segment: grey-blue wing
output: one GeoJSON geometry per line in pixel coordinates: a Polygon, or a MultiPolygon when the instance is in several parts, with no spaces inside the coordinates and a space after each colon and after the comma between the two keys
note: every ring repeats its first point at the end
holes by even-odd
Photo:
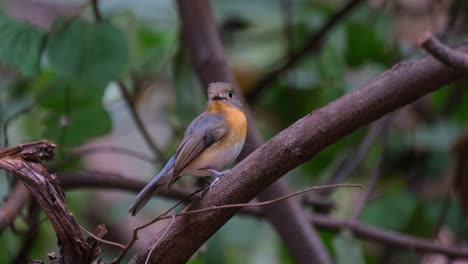
{"type": "Polygon", "coordinates": [[[185,132],[184,137],[179,144],[175,156],[175,161],[173,177],[177,177],[182,172],[185,167],[197,157],[207,148],[224,136],[227,132],[227,126],[222,114],[208,114],[204,113],[193,120],[185,132]]]}

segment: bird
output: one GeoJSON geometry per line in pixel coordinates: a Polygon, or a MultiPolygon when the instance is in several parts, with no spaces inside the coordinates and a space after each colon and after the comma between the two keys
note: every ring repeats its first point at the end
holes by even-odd
{"type": "Polygon", "coordinates": [[[188,175],[193,176],[217,176],[210,187],[214,185],[221,176],[225,174],[228,170],[221,171],[232,163],[237,157],[241,151],[245,142],[247,131],[247,120],[242,105],[231,84],[224,82],[215,82],[209,84],[207,90],[208,100],[205,111],[200,114],[190,123],[177,147],[176,151],[163,168],[141,191],[137,196],[129,208],[129,212],[134,216],[136,215],[161,187],[166,186],[170,187],[179,177],[188,175]]]}

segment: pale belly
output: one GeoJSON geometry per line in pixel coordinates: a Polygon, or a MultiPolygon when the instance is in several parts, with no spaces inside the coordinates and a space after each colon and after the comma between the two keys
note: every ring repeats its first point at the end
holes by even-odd
{"type": "MultiPolygon", "coordinates": [[[[218,171],[222,171],[235,160],[241,151],[244,144],[245,138],[240,140],[233,144],[227,144],[222,141],[215,143],[208,148],[198,157],[185,168],[180,175],[182,176],[186,175],[195,176],[210,176],[214,174],[205,169],[210,169],[218,171]]],[[[231,139],[226,138],[227,142],[231,139]]]]}

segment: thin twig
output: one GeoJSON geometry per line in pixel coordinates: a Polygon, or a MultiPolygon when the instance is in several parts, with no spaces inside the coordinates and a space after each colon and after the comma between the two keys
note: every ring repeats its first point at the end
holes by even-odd
{"type": "Polygon", "coordinates": [[[374,194],[377,182],[380,177],[383,165],[387,157],[387,143],[386,143],[388,132],[388,128],[391,121],[391,116],[387,116],[382,119],[378,122],[381,122],[383,131],[381,138],[382,138],[381,154],[377,163],[372,172],[366,185],[367,187],[365,191],[361,196],[359,201],[358,201],[353,213],[349,221],[358,221],[367,203],[372,197],[373,193],[374,194]]]}
{"type": "MultiPolygon", "coordinates": [[[[338,183],[343,181],[350,177],[366,157],[375,141],[381,133],[386,125],[385,119],[381,119],[381,120],[374,122],[370,127],[366,135],[357,148],[354,154],[350,156],[349,160],[345,161],[344,165],[338,170],[336,174],[331,177],[327,184],[334,183],[338,183]]],[[[331,193],[326,190],[320,193],[323,195],[328,195],[331,193]]]]}
{"type": "Polygon", "coordinates": [[[280,2],[280,6],[282,14],[283,24],[284,39],[286,44],[286,53],[288,57],[291,57],[293,53],[294,45],[294,36],[293,23],[292,19],[293,17],[292,13],[293,9],[293,3],[291,3],[291,0],[281,0],[280,2]]]}
{"type": "Polygon", "coordinates": [[[148,163],[153,164],[162,162],[162,160],[158,158],[159,159],[154,159],[148,156],[136,151],[129,149],[116,146],[97,146],[95,147],[88,147],[80,149],[76,151],[74,151],[74,154],[81,156],[88,155],[90,155],[98,153],[113,153],[125,155],[131,157],[148,162],[148,163]]]}
{"type": "MultiPolygon", "coordinates": [[[[130,93],[129,92],[127,87],[122,80],[117,80],[117,83],[124,100],[128,106],[131,116],[143,138],[156,158],[159,159],[164,160],[164,155],[162,151],[158,148],[153,140],[150,135],[142,119],[137,110],[137,108],[130,93]]],[[[96,21],[100,22],[102,18],[98,5],[97,0],[91,0],[93,11],[94,16],[96,21]]]]}
{"type": "Polygon", "coordinates": [[[60,133],[58,139],[58,145],[60,146],[59,151],[61,156],[63,157],[64,155],[64,147],[70,123],[70,117],[71,119],[70,113],[71,109],[70,90],[70,86],[66,86],[65,88],[64,86],[64,115],[60,117],[59,124],[61,127],[60,133]]]}
{"type": "Polygon", "coordinates": [[[32,110],[33,106],[34,105],[29,105],[21,109],[6,119],[3,125],[3,131],[4,141],[3,143],[4,147],[8,147],[9,143],[8,131],[8,127],[11,122],[15,120],[22,115],[32,110]]]}
{"type": "Polygon", "coordinates": [[[436,38],[429,32],[425,32],[422,36],[418,42],[421,47],[436,59],[442,63],[448,66],[464,71],[468,71],[468,55],[467,53],[452,49],[441,42],[436,38]]]}
{"type": "Polygon", "coordinates": [[[253,102],[261,95],[266,88],[272,84],[284,73],[288,71],[295,66],[307,55],[311,53],[318,52],[320,49],[320,44],[328,33],[343,19],[363,1],[361,0],[350,0],[334,14],[316,31],[307,38],[303,46],[288,56],[285,63],[274,63],[275,66],[280,65],[264,75],[256,84],[252,91],[246,95],[247,102],[253,102]]]}
{"type": "Polygon", "coordinates": [[[165,229],[163,233],[158,240],[154,244],[150,250],[148,254],[148,256],[145,262],[145,264],[148,264],[150,260],[150,257],[152,253],[156,246],[157,246],[167,233],[171,226],[174,224],[176,217],[175,215],[172,215],[172,217],[171,221],[167,227],[165,229]]]}
{"type": "MultiPolygon", "coordinates": [[[[175,215],[177,217],[188,215],[196,214],[210,211],[224,209],[234,208],[249,207],[255,207],[268,205],[299,195],[310,191],[342,187],[350,187],[363,188],[366,186],[359,184],[331,184],[327,185],[314,186],[285,196],[278,197],[280,198],[262,202],[250,203],[228,204],[229,205],[213,206],[213,207],[194,210],[189,211],[181,212],[175,215]]],[[[170,218],[173,216],[163,216],[158,219],[157,221],[170,218]]]]}
{"type": "MultiPolygon", "coordinates": [[[[371,241],[386,246],[392,246],[404,249],[411,249],[422,252],[430,252],[444,254],[444,255],[468,258],[468,252],[465,250],[442,245],[433,241],[419,239],[406,235],[367,225],[359,223],[352,223],[351,225],[349,220],[338,220],[328,216],[320,214],[313,214],[308,217],[309,223],[317,227],[332,231],[339,231],[345,229],[347,229],[354,233],[357,237],[371,241]]],[[[248,208],[243,208],[238,212],[244,216],[259,217],[265,217],[259,208],[250,207],[248,208]]],[[[134,187],[131,185],[117,184],[113,184],[115,189],[130,191],[137,191],[141,189],[141,187],[134,187]]],[[[93,186],[91,182],[85,186],[93,186]]],[[[132,178],[122,180],[124,181],[129,180],[131,182],[132,178]]],[[[60,182],[65,182],[62,178],[60,182]]],[[[180,198],[183,197],[183,193],[181,194],[180,198]]]]}
{"type": "Polygon", "coordinates": [[[15,264],[18,263],[26,263],[27,259],[28,253],[32,247],[38,234],[37,229],[38,229],[40,208],[36,201],[32,200],[30,205],[28,209],[28,215],[27,220],[28,228],[23,239],[23,241],[19,251],[18,252],[15,257],[11,262],[15,264]]]}
{"type": "Polygon", "coordinates": [[[196,194],[203,190],[204,189],[200,190],[197,190],[188,195],[183,199],[172,206],[164,212],[152,220],[144,224],[134,228],[131,239],[130,240],[124,247],[117,257],[116,257],[108,264],[112,264],[119,263],[128,251],[138,239],[138,234],[139,230],[143,229],[151,225],[160,220],[161,217],[165,216],[180,205],[184,203],[186,203],[196,194]]]}
{"type": "Polygon", "coordinates": [[[98,5],[98,0],[90,0],[92,8],[93,14],[95,18],[96,21],[99,22],[102,20],[102,15],[101,17],[100,11],[98,5]]]}
{"type": "Polygon", "coordinates": [[[440,209],[436,221],[433,232],[432,233],[432,237],[437,240],[438,235],[446,220],[449,212],[450,207],[452,203],[452,199],[451,194],[447,193],[444,198],[440,209]]]}
{"type": "MultiPolygon", "coordinates": [[[[328,188],[349,187],[355,187],[364,188],[364,186],[359,184],[333,184],[327,185],[315,186],[277,198],[272,200],[261,202],[253,203],[249,203],[231,204],[211,207],[198,210],[186,211],[171,215],[166,215],[171,211],[181,203],[181,202],[178,203],[165,212],[161,214],[152,220],[146,223],[135,228],[134,229],[131,240],[126,244],[122,252],[112,261],[108,264],[114,264],[119,262],[130,248],[134,244],[138,238],[138,231],[147,227],[161,220],[166,219],[172,218],[174,219],[181,216],[201,213],[209,211],[225,209],[231,208],[252,207],[256,207],[268,205],[302,194],[310,191],[324,189],[328,188]]],[[[157,244],[161,239],[163,238],[159,238],[157,244]]],[[[153,245],[150,249],[154,247],[154,243],[153,245]]],[[[192,194],[193,195],[199,191],[192,194]]]]}
{"type": "Polygon", "coordinates": [[[97,240],[98,241],[112,246],[117,247],[123,250],[124,248],[125,250],[125,245],[123,245],[119,243],[103,239],[95,235],[91,232],[87,230],[87,229],[80,225],[79,226],[81,230],[82,230],[90,236],[97,240]]]}
{"type": "Polygon", "coordinates": [[[126,102],[132,117],[135,123],[143,138],[155,156],[155,157],[164,161],[165,157],[162,151],[156,145],[150,135],[141,117],[137,111],[136,105],[134,104],[133,99],[128,90],[124,82],[119,80],[117,81],[118,85],[123,97],[124,101],[126,102]]]}

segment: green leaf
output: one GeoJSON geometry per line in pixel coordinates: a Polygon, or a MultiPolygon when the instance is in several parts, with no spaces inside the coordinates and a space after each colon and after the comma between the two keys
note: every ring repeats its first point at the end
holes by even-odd
{"type": "Polygon", "coordinates": [[[137,29],[137,36],[138,48],[136,56],[137,64],[136,66],[138,70],[148,71],[148,69],[160,70],[160,68],[166,64],[174,53],[172,48],[177,39],[177,33],[175,30],[166,28],[154,30],[147,27],[142,26],[137,29]]]}
{"type": "Polygon", "coordinates": [[[26,22],[17,21],[2,14],[0,14],[0,61],[18,69],[27,76],[31,76],[37,74],[39,71],[41,50],[44,42],[45,36],[44,32],[38,28],[26,22]]]}
{"type": "Polygon", "coordinates": [[[70,82],[69,80],[59,79],[51,79],[39,84],[41,87],[40,91],[36,95],[36,100],[39,105],[45,108],[53,109],[53,111],[65,111],[65,109],[79,109],[100,104],[101,103],[105,88],[104,86],[98,86],[76,82],[70,82]]]}
{"type": "Polygon", "coordinates": [[[333,245],[335,253],[335,257],[336,259],[335,263],[340,264],[364,264],[365,262],[361,243],[356,239],[348,232],[343,232],[337,236],[333,241],[333,245]]]}
{"type": "Polygon", "coordinates": [[[106,110],[99,105],[95,105],[86,108],[78,109],[70,109],[69,115],[64,112],[50,112],[44,121],[45,130],[43,132],[43,137],[47,138],[62,146],[69,146],[67,147],[77,146],[84,143],[89,140],[105,134],[111,131],[112,126],[110,117],[106,110]]]}
{"type": "Polygon", "coordinates": [[[128,46],[126,37],[118,28],[107,22],[103,22],[96,24],[91,24],[78,19],[69,24],[60,18],[54,25],[47,48],[47,52],[51,67],[58,75],[66,78],[75,79],[101,85],[105,84],[120,77],[128,67],[128,46]]]}

